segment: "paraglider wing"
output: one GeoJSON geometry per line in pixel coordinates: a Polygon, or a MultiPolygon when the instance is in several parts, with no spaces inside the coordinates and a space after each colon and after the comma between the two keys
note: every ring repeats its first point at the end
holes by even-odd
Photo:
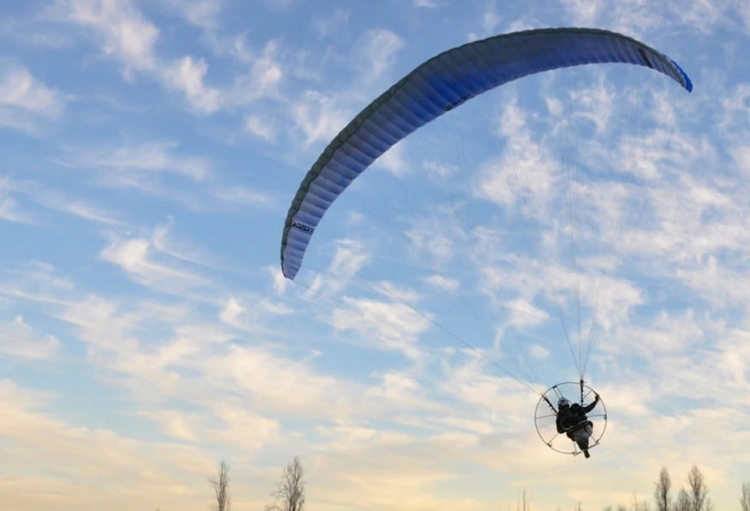
{"type": "Polygon", "coordinates": [[[617,33],[595,29],[571,28],[531,30],[496,36],[464,45],[438,55],[419,66],[367,106],[329,144],[306,175],[295,196],[285,222],[281,247],[281,265],[284,276],[292,280],[299,270],[308,244],[320,220],[336,198],[375,160],[396,143],[420,127],[477,95],[521,77],[553,69],[596,63],[626,63],[648,67],[669,76],[690,92],[692,85],[686,73],[671,59],[638,41],[617,33]]]}

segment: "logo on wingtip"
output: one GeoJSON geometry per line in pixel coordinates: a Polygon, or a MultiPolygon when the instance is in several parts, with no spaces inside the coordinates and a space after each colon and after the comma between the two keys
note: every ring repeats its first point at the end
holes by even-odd
{"type": "Polygon", "coordinates": [[[312,234],[314,230],[314,228],[310,226],[304,224],[297,221],[292,221],[291,226],[291,227],[296,228],[304,232],[312,234]]]}

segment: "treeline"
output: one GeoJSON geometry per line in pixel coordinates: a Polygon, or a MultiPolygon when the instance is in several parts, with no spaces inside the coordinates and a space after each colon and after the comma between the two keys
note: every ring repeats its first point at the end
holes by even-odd
{"type": "MultiPolygon", "coordinates": [[[[276,484],[276,488],[272,495],[275,501],[266,506],[265,511],[303,511],[305,500],[305,490],[304,471],[300,459],[296,457],[283,469],[280,479],[276,484]]],[[[208,481],[214,492],[214,504],[213,508],[217,511],[231,511],[231,495],[229,489],[229,468],[226,462],[221,461],[217,475],[209,477],[208,481]]]]}
{"type": "MultiPolygon", "coordinates": [[[[654,511],[714,511],[712,502],[708,495],[708,488],[703,474],[695,464],[689,471],[687,477],[687,487],[681,487],[678,491],[673,487],[670,475],[666,467],[662,468],[656,481],[653,495],[655,504],[654,511]]],[[[634,496],[633,502],[629,505],[620,504],[616,507],[610,506],[605,507],[603,511],[652,511],[648,502],[641,502],[634,496]]],[[[750,511],[750,482],[743,482],[741,489],[739,503],[739,511],[750,511]]]]}
{"type": "MultiPolygon", "coordinates": [[[[651,507],[650,502],[640,501],[635,494],[631,502],[626,504],[621,503],[615,506],[606,506],[602,511],[714,511],[714,507],[708,495],[708,489],[704,476],[697,466],[693,466],[688,472],[687,487],[682,487],[678,490],[673,489],[671,477],[666,467],[661,468],[656,484],[653,495],[655,507],[651,507]]],[[[750,511],[750,482],[744,482],[741,487],[741,492],[739,498],[739,511],[750,511]]],[[[532,506],[527,500],[525,490],[516,507],[517,511],[532,511],[532,506]]],[[[575,505],[574,511],[583,511],[583,507],[580,502],[575,505]]]]}
{"type": "MultiPolygon", "coordinates": [[[[687,486],[677,490],[673,487],[670,475],[666,467],[661,469],[656,482],[653,495],[655,507],[651,507],[650,502],[641,501],[634,494],[632,502],[626,504],[620,503],[615,506],[607,506],[601,511],[715,511],[711,500],[708,495],[708,488],[703,474],[696,465],[688,471],[687,486]]],[[[275,490],[271,494],[276,500],[266,506],[265,511],[303,511],[305,502],[305,489],[304,472],[300,459],[296,456],[283,470],[275,490]]],[[[209,483],[214,492],[214,503],[213,508],[217,511],[231,511],[231,497],[229,489],[229,468],[226,462],[222,460],[217,474],[208,478],[209,483]]],[[[739,499],[739,511],[750,511],[750,482],[743,482],[739,499]]],[[[531,511],[532,507],[524,491],[517,504],[517,511],[531,511]]],[[[583,511],[582,503],[577,503],[574,511],[583,511]]]]}

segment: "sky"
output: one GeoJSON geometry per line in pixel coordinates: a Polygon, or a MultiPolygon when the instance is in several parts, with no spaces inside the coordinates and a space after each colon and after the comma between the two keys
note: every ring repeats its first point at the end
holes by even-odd
{"type": "Polygon", "coordinates": [[[2,3],[0,14],[0,500],[6,510],[205,510],[213,498],[207,479],[227,460],[234,510],[265,508],[284,465],[298,455],[306,471],[308,510],[448,509],[466,511],[514,508],[523,490],[535,510],[590,509],[650,500],[660,467],[668,467],[675,489],[686,485],[690,466],[700,467],[716,509],[738,509],[741,483],[750,479],[750,263],[750,69],[743,49],[750,43],[750,4],[743,0],[621,0],[458,1],[450,0],[315,1],[287,0],[34,0],[2,3]],[[278,260],[285,216],[301,180],[331,139],[367,104],[422,62],[443,51],[485,37],[524,29],[561,26],[599,27],[633,36],[676,60],[695,83],[691,94],[663,75],[636,66],[594,65],[526,77],[473,99],[406,138],[373,164],[333,205],[317,229],[296,280],[283,279],[278,260]],[[553,452],[538,437],[534,411],[545,388],[582,377],[604,399],[608,421],[596,417],[595,434],[607,430],[589,459],[553,452]]]}

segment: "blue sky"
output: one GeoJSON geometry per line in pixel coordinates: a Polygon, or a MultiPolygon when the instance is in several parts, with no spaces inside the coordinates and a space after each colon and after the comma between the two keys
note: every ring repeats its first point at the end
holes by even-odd
{"type": "Polygon", "coordinates": [[[284,0],[61,0],[4,3],[0,23],[0,240],[0,480],[0,499],[8,509],[205,509],[211,498],[206,479],[224,458],[229,462],[235,509],[255,509],[267,504],[282,466],[298,454],[307,470],[309,509],[327,510],[503,509],[525,488],[536,510],[568,509],[580,500],[585,510],[649,499],[660,468],[667,465],[678,488],[694,463],[702,468],[716,509],[735,509],[741,483],[750,475],[749,269],[750,71],[746,63],[750,9],[745,1],[703,2],[568,0],[525,2],[435,0],[348,2],[284,0]],[[550,25],[612,29],[640,39],[678,61],[696,84],[692,94],[647,68],[591,66],[530,77],[471,100],[398,144],[352,185],[322,220],[296,281],[283,280],[278,264],[283,219],[300,181],[330,139],[365,105],[421,62],[449,48],[495,34],[550,25]],[[589,460],[555,454],[538,439],[532,419],[540,391],[557,382],[577,379],[585,362],[585,378],[604,397],[610,416],[606,435],[589,460]]]}

